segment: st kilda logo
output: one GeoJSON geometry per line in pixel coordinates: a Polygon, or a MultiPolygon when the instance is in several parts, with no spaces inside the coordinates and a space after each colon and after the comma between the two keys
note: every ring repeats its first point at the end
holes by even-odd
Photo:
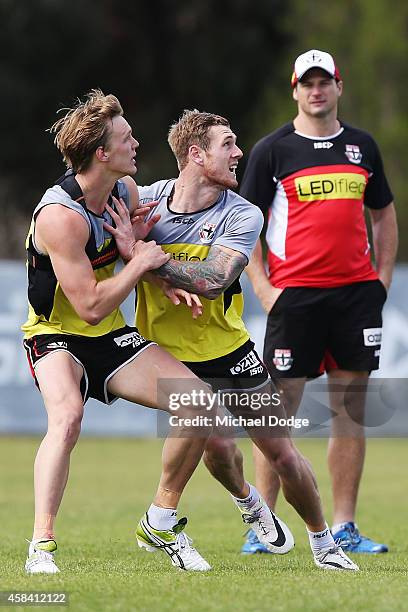
{"type": "Polygon", "coordinates": [[[200,227],[199,232],[199,236],[202,243],[209,243],[213,240],[215,232],[216,224],[207,222],[206,222],[200,227]]]}
{"type": "Polygon", "coordinates": [[[351,162],[357,164],[361,162],[362,158],[362,154],[358,145],[350,145],[346,144],[345,147],[345,154],[349,160],[351,162]]]}

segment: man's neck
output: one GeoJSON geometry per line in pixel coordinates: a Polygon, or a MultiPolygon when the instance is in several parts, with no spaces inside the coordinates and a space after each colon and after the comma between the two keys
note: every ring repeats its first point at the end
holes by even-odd
{"type": "Polygon", "coordinates": [[[311,117],[300,113],[294,120],[293,123],[296,131],[311,137],[327,137],[337,133],[340,129],[341,125],[336,116],[318,117],[311,117]]]}
{"type": "Polygon", "coordinates": [[[75,178],[80,186],[84,196],[87,208],[98,215],[102,215],[116,181],[112,176],[103,175],[91,169],[83,173],[78,173],[75,178]]]}
{"type": "Polygon", "coordinates": [[[217,201],[222,190],[220,187],[208,184],[206,180],[198,176],[191,173],[182,171],[175,183],[175,187],[170,207],[173,212],[184,213],[191,213],[206,209],[211,206],[217,201]]]}

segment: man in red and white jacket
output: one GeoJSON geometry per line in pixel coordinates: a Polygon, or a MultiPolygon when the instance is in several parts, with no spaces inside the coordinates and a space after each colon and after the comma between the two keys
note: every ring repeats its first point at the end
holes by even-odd
{"type": "MultiPolygon", "coordinates": [[[[265,339],[264,360],[273,378],[285,396],[288,415],[296,413],[302,397],[306,379],[328,370],[331,409],[337,416],[332,419],[328,455],[334,502],[333,534],[348,552],[385,553],[389,548],[360,535],[355,522],[355,512],[365,453],[364,416],[367,383],[370,371],[378,369],[382,334],[382,309],[390,285],[397,247],[397,226],[392,194],[385,176],[378,147],[370,135],[338,120],[338,102],[344,86],[332,55],[322,51],[310,50],[296,58],[292,77],[293,97],[299,109],[294,120],[261,139],[252,149],[241,186],[240,194],[260,207],[267,217],[266,239],[269,274],[265,271],[260,240],[256,247],[247,271],[255,291],[268,317],[265,339]],[[376,268],[372,266],[363,206],[368,208],[371,220],[376,268]]],[[[255,452],[257,485],[267,502],[274,508],[279,488],[279,481],[260,453],[255,452]]],[[[259,552],[259,546],[250,533],[244,552],[259,552]]]]}

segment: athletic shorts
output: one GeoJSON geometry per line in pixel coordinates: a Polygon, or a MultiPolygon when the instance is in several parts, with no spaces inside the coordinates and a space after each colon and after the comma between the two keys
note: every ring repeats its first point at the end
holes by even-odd
{"type": "Polygon", "coordinates": [[[83,368],[84,373],[81,382],[81,392],[84,403],[91,397],[107,404],[113,403],[117,397],[110,393],[107,388],[108,382],[119,370],[130,362],[149,346],[156,344],[144,338],[135,327],[127,326],[99,337],[89,337],[64,334],[42,334],[23,341],[25,347],[31,371],[37,386],[39,386],[35,374],[35,367],[50,354],[57,351],[63,351],[69,353],[83,368]]]}
{"type": "Polygon", "coordinates": [[[244,391],[257,389],[263,386],[270,378],[267,370],[265,366],[254,349],[254,344],[250,339],[240,347],[234,351],[224,356],[219,358],[201,362],[183,362],[194,374],[212,386],[214,391],[225,390],[231,389],[244,391]]]}
{"type": "Polygon", "coordinates": [[[331,369],[338,368],[350,371],[370,371],[378,369],[382,336],[382,309],[387,296],[385,288],[379,280],[374,280],[333,288],[288,287],[284,289],[268,315],[264,348],[264,361],[273,379],[280,378],[313,377],[323,373],[325,365],[331,369]]]}

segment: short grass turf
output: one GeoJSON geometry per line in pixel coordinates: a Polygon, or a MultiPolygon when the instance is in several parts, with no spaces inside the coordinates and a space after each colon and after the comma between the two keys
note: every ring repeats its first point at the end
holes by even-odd
{"type": "MultiPolygon", "coordinates": [[[[251,612],[256,610],[291,611],[339,610],[368,611],[408,610],[407,551],[408,530],[407,511],[408,503],[407,472],[408,444],[405,439],[370,440],[359,506],[359,521],[363,532],[389,545],[390,553],[377,556],[354,555],[361,569],[360,573],[324,572],[314,566],[302,522],[290,506],[281,498],[277,512],[290,526],[295,536],[296,548],[286,556],[265,555],[245,556],[239,554],[244,530],[239,514],[228,496],[200,464],[186,490],[180,506],[179,516],[189,516],[188,530],[198,549],[214,568],[209,574],[184,573],[174,569],[164,554],[148,554],[135,546],[134,530],[140,517],[150,504],[159,477],[162,440],[82,438],[73,452],[70,477],[57,525],[59,576],[26,576],[23,569],[27,546],[24,539],[31,534],[33,504],[32,481],[32,463],[40,440],[35,438],[0,438],[0,523],[1,527],[0,590],[68,592],[71,610],[203,611],[224,610],[251,612]]],[[[331,502],[326,460],[326,442],[322,440],[305,440],[297,444],[313,464],[318,479],[327,517],[331,519],[331,502]]],[[[247,479],[254,479],[250,444],[244,439],[239,444],[244,453],[247,479]]]]}

